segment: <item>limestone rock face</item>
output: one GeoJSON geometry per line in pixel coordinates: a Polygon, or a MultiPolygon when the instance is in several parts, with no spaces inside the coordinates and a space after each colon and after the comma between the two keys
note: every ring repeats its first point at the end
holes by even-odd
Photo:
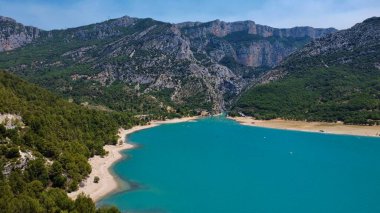
{"type": "Polygon", "coordinates": [[[371,68],[380,69],[379,55],[380,37],[380,17],[373,17],[355,25],[348,29],[335,32],[314,40],[307,44],[302,48],[292,53],[276,67],[270,70],[259,78],[252,82],[251,86],[258,84],[266,83],[280,79],[300,67],[318,67],[329,68],[330,66],[347,65],[355,67],[359,70],[366,69],[370,70],[371,68]],[[315,60],[315,58],[320,58],[319,60],[315,60]]]}
{"type": "Polygon", "coordinates": [[[256,67],[264,66],[273,67],[277,65],[288,55],[311,40],[318,38],[336,31],[337,30],[332,28],[324,29],[308,27],[297,27],[286,29],[280,29],[262,25],[259,25],[252,21],[226,22],[218,20],[206,23],[190,22],[176,24],[190,40],[192,48],[200,52],[208,52],[216,61],[220,61],[224,56],[233,57],[239,63],[247,66],[256,67]]]}
{"type": "Polygon", "coordinates": [[[376,17],[370,18],[361,23],[357,24],[351,28],[346,30],[342,30],[333,34],[327,35],[325,38],[317,39],[304,47],[303,49],[293,55],[299,57],[307,57],[320,55],[333,54],[339,51],[346,51],[353,52],[361,49],[368,48],[374,48],[378,47],[380,39],[380,18],[376,17]]]}
{"type": "Polygon", "coordinates": [[[10,18],[6,17],[0,16],[0,52],[5,51],[12,50],[16,48],[20,47],[26,44],[30,43],[36,39],[40,36],[41,30],[37,28],[23,25],[18,23],[14,20],[10,18]]]}

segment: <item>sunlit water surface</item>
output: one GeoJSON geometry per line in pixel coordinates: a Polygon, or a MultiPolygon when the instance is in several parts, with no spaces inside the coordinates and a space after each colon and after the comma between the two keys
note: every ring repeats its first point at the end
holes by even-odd
{"type": "Polygon", "coordinates": [[[104,198],[97,205],[115,205],[123,211],[134,212],[207,213],[306,213],[373,213],[380,213],[380,138],[346,136],[278,130],[263,128],[244,126],[222,117],[214,117],[191,122],[163,125],[129,135],[128,140],[139,145],[139,148],[124,152],[128,157],[114,165],[113,170],[122,180],[127,181],[133,186],[133,190],[119,192],[104,198]]]}

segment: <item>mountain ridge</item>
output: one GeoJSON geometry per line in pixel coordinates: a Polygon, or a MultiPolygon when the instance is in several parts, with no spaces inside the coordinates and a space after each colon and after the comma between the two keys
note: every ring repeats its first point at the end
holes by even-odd
{"type": "Polygon", "coordinates": [[[187,26],[190,24],[171,24],[149,19],[140,19],[124,16],[124,17],[90,25],[62,30],[43,31],[40,37],[25,46],[0,54],[0,67],[16,74],[23,76],[29,80],[64,96],[82,102],[105,105],[112,109],[120,111],[130,110],[138,114],[157,114],[157,112],[173,114],[194,113],[204,110],[219,112],[226,110],[231,103],[232,98],[238,94],[256,78],[278,64],[288,55],[306,43],[323,34],[332,33],[333,29],[294,28],[288,31],[257,25],[253,21],[228,23],[219,21],[202,23],[197,26],[187,26]],[[116,91],[117,87],[124,92],[116,91]],[[114,94],[118,94],[119,101],[114,94]]]}

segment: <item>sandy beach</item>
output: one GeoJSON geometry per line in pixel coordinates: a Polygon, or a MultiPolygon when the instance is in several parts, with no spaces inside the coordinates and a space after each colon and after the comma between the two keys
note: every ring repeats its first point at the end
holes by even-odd
{"type": "Polygon", "coordinates": [[[345,125],[341,123],[314,122],[298,121],[284,120],[280,119],[266,120],[256,120],[250,117],[228,117],[244,125],[263,127],[270,128],[280,129],[293,130],[313,132],[320,132],[334,134],[356,135],[361,136],[374,136],[379,137],[380,131],[380,126],[371,126],[349,125],[345,125]]]}
{"type": "Polygon", "coordinates": [[[92,172],[90,174],[88,178],[82,181],[82,186],[76,191],[68,194],[70,198],[74,199],[81,193],[88,195],[96,202],[106,195],[116,190],[120,187],[120,182],[113,175],[110,170],[111,166],[116,162],[123,158],[121,151],[134,148],[134,144],[129,144],[125,139],[127,135],[144,129],[155,127],[162,124],[185,122],[198,119],[198,116],[188,117],[172,119],[164,121],[151,121],[149,124],[141,126],[136,126],[130,129],[125,130],[121,128],[118,133],[119,139],[118,145],[107,145],[103,148],[109,153],[103,157],[99,156],[95,156],[89,159],[89,162],[92,168],[92,172]],[[100,179],[98,183],[94,183],[94,177],[98,176],[100,179]]]}

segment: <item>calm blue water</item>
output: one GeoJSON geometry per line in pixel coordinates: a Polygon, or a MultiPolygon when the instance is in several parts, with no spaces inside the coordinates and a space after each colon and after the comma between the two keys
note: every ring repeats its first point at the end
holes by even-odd
{"type": "Polygon", "coordinates": [[[210,118],[193,122],[164,125],[132,134],[128,139],[141,146],[139,148],[125,153],[129,158],[114,165],[114,172],[124,180],[132,183],[136,188],[131,191],[125,191],[107,197],[99,202],[98,205],[112,204],[124,211],[133,212],[215,213],[307,213],[380,213],[380,138],[345,136],[278,130],[244,126],[224,118],[210,118]]]}

